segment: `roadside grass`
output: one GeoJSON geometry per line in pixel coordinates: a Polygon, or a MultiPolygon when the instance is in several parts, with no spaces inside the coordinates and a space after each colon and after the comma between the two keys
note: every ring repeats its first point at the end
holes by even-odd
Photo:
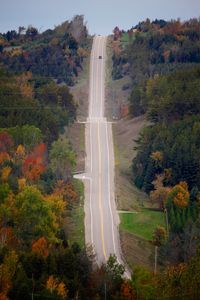
{"type": "Polygon", "coordinates": [[[137,213],[120,213],[120,219],[121,221],[120,226],[121,230],[127,231],[143,238],[148,241],[152,240],[154,230],[155,230],[158,225],[165,227],[165,221],[163,212],[160,212],[147,209],[142,209],[141,212],[137,213]]]}
{"type": "Polygon", "coordinates": [[[90,52],[92,44],[92,40],[91,39],[88,43],[87,56],[84,60],[82,67],[83,69],[78,76],[76,84],[74,86],[70,87],[70,90],[73,95],[75,100],[78,105],[77,110],[77,120],[84,121],[85,121],[88,115],[88,105],[89,85],[89,81],[90,61],[90,52]]]}
{"type": "MultiPolygon", "coordinates": [[[[84,186],[83,182],[77,179],[73,179],[73,185],[75,189],[79,196],[79,201],[71,205],[66,211],[65,219],[64,224],[64,228],[67,239],[70,245],[77,242],[82,249],[85,245],[85,235],[84,220],[85,216],[84,209],[84,186]]],[[[89,71],[90,53],[88,48],[88,55],[85,59],[83,65],[83,69],[77,80],[76,84],[72,87],[70,89],[78,105],[77,112],[77,120],[85,121],[88,113],[88,102],[89,80],[89,71]]],[[[65,133],[67,137],[68,137],[77,156],[76,172],[82,172],[85,168],[85,125],[75,122],[69,127],[65,127],[65,133]]],[[[89,48],[90,48],[91,44],[90,40],[89,48]]]]}
{"type": "Polygon", "coordinates": [[[144,117],[139,117],[132,119],[123,119],[114,124],[113,125],[114,148],[115,160],[115,190],[117,206],[119,210],[134,210],[139,211],[141,207],[147,207],[150,203],[147,195],[142,191],[137,188],[134,184],[132,178],[132,173],[131,168],[132,160],[137,152],[133,151],[135,144],[134,140],[137,138],[139,132],[146,122],[144,117]]]}
{"type": "Polygon", "coordinates": [[[84,187],[83,183],[79,180],[75,179],[73,179],[73,185],[76,191],[79,195],[79,199],[78,203],[74,203],[70,209],[67,209],[65,219],[64,229],[69,243],[71,245],[74,243],[78,243],[81,248],[83,248],[85,244],[84,225],[84,187]]]}
{"type": "Polygon", "coordinates": [[[113,48],[112,42],[112,38],[108,36],[107,44],[106,53],[107,51],[106,70],[106,78],[105,95],[106,93],[105,102],[105,116],[106,116],[108,120],[113,121],[113,119],[118,119],[120,114],[120,106],[123,104],[127,104],[128,100],[128,96],[129,90],[127,89],[122,89],[123,86],[127,86],[130,82],[130,78],[127,76],[118,80],[113,80],[112,77],[112,46],[113,48]]]}

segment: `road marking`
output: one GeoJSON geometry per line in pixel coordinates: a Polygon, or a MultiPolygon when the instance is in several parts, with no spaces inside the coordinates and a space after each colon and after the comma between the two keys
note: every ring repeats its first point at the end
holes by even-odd
{"type": "Polygon", "coordinates": [[[100,137],[100,125],[99,127],[100,122],[98,122],[98,143],[99,159],[99,208],[100,212],[101,228],[101,236],[103,251],[104,256],[106,261],[107,261],[107,256],[105,247],[104,234],[104,222],[103,218],[102,203],[102,197],[101,190],[102,186],[101,173],[101,154],[100,137]]]}
{"type": "Polygon", "coordinates": [[[108,163],[108,196],[109,208],[111,216],[112,232],[113,245],[115,254],[117,254],[116,252],[116,248],[114,236],[114,229],[113,218],[113,214],[111,206],[110,192],[111,188],[110,181],[110,155],[109,150],[108,133],[108,125],[109,124],[105,123],[106,127],[106,141],[107,147],[108,163]]]}
{"type": "MultiPolygon", "coordinates": [[[[91,225],[91,238],[92,248],[94,243],[93,226],[93,221],[92,204],[92,195],[93,185],[91,180],[90,183],[90,209],[91,225]]],[[[92,147],[92,137],[91,128],[91,124],[89,124],[90,136],[90,160],[91,158],[90,165],[91,170],[90,168],[90,171],[92,177],[93,164],[93,160],[92,147]]]]}

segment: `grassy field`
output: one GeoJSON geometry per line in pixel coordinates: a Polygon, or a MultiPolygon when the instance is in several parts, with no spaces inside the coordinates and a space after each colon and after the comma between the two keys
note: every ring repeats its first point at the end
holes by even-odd
{"type": "Polygon", "coordinates": [[[155,229],[158,225],[165,227],[164,213],[160,212],[146,209],[144,209],[140,211],[142,212],[136,213],[121,213],[120,216],[121,223],[120,225],[121,229],[127,231],[136,235],[142,237],[147,240],[152,240],[153,233],[155,229]]]}

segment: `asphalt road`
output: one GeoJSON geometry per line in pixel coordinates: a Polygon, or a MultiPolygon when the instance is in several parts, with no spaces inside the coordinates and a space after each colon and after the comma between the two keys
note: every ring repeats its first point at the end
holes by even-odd
{"type": "Polygon", "coordinates": [[[100,36],[94,36],[90,62],[90,80],[89,103],[89,114],[86,126],[86,152],[87,156],[86,163],[86,171],[82,178],[85,180],[85,211],[86,215],[85,220],[86,242],[88,245],[92,245],[96,258],[98,264],[104,263],[108,259],[110,254],[116,254],[119,262],[122,262],[121,255],[118,228],[119,220],[116,209],[114,195],[114,158],[113,149],[112,126],[106,119],[104,115],[105,89],[105,72],[106,50],[106,37],[100,36]]]}

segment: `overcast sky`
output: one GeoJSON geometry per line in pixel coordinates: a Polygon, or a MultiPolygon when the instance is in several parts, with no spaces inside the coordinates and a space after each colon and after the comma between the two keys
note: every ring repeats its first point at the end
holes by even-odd
{"type": "Polygon", "coordinates": [[[90,33],[105,34],[111,33],[113,28],[117,25],[122,29],[127,29],[148,17],[152,20],[156,18],[162,18],[166,20],[175,19],[179,17],[182,21],[192,17],[200,17],[200,0],[115,0],[0,0],[0,32],[6,32],[7,30],[16,29],[21,25],[26,26],[31,25],[35,26],[41,31],[50,28],[72,18],[75,14],[83,14],[87,22],[90,33]]]}

